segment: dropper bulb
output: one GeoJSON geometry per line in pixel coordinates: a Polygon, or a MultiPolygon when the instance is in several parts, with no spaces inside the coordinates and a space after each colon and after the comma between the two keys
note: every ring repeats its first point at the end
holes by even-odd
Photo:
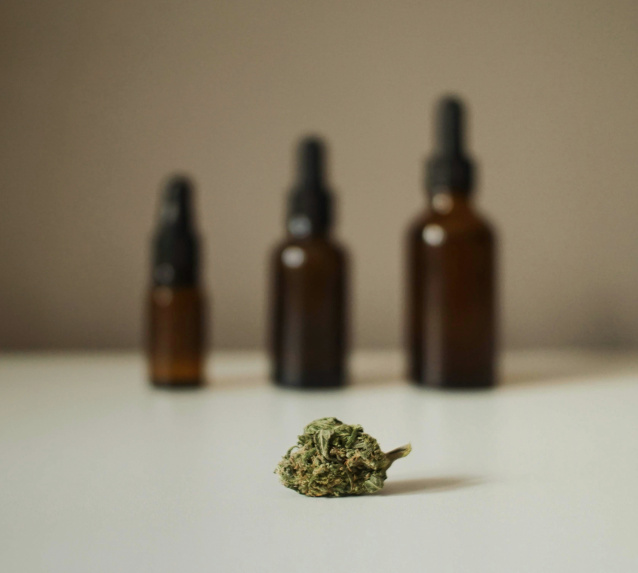
{"type": "Polygon", "coordinates": [[[465,106],[459,98],[448,96],[441,99],[436,107],[435,130],[435,148],[427,163],[426,178],[426,188],[431,195],[443,191],[449,192],[470,193],[473,187],[474,177],[474,172],[472,160],[465,150],[464,141],[465,106]]]}
{"type": "Polygon", "coordinates": [[[186,228],[190,227],[192,223],[192,192],[193,186],[191,181],[186,177],[182,175],[178,175],[171,178],[167,183],[164,190],[162,202],[161,219],[163,223],[180,225],[186,228]]]}
{"type": "Polygon", "coordinates": [[[297,179],[291,191],[288,201],[288,215],[287,224],[289,231],[296,235],[303,236],[312,233],[323,233],[330,230],[332,223],[332,195],[327,183],[326,164],[327,147],[323,139],[316,136],[308,136],[300,140],[297,149],[297,179]]]}
{"type": "Polygon", "coordinates": [[[312,136],[304,138],[301,142],[299,148],[299,180],[305,185],[312,189],[321,189],[324,185],[325,146],[320,138],[312,136]]]}
{"type": "Polygon", "coordinates": [[[451,97],[445,97],[440,102],[438,114],[438,131],[437,138],[439,151],[445,155],[459,155],[463,154],[463,119],[464,112],[462,103],[457,98],[451,97]]]}

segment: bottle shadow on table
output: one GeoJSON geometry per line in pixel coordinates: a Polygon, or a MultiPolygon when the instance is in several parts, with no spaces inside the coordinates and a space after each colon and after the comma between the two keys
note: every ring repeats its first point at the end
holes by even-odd
{"type": "Polygon", "coordinates": [[[486,483],[484,479],[478,477],[466,476],[444,476],[442,477],[433,477],[392,480],[388,481],[382,490],[375,495],[385,496],[394,495],[414,495],[456,490],[479,485],[486,483]]]}
{"type": "MultiPolygon", "coordinates": [[[[528,386],[602,380],[632,374],[638,374],[638,353],[620,350],[594,351],[586,349],[518,351],[504,355],[499,369],[500,373],[497,389],[516,389],[528,386]]],[[[419,387],[406,379],[402,356],[391,353],[380,353],[378,357],[373,354],[355,361],[345,388],[360,390],[391,386],[408,386],[419,387]]],[[[215,373],[207,385],[208,389],[225,388],[249,388],[267,385],[275,387],[265,373],[264,363],[258,363],[249,374],[243,371],[215,373]]],[[[339,392],[339,388],[326,390],[318,389],[310,390],[310,393],[339,392]]]]}
{"type": "Polygon", "coordinates": [[[532,353],[520,352],[510,363],[506,360],[503,366],[499,385],[505,389],[548,384],[595,381],[606,380],[623,376],[629,374],[635,374],[638,370],[638,357],[634,353],[618,351],[614,352],[601,352],[572,350],[565,352],[546,352],[537,357],[532,353]]]}
{"type": "MultiPolygon", "coordinates": [[[[510,389],[540,385],[603,380],[620,377],[630,374],[638,374],[638,355],[624,352],[610,353],[581,353],[577,352],[561,353],[547,353],[538,357],[531,353],[527,356],[521,353],[515,360],[505,360],[498,378],[497,389],[510,389]]],[[[409,380],[397,369],[393,371],[367,373],[353,377],[352,386],[358,389],[382,386],[401,385],[420,387],[409,380]]]]}

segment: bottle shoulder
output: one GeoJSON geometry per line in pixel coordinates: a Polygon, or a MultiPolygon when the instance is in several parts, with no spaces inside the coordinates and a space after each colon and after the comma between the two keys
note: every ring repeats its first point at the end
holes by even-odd
{"type": "Polygon", "coordinates": [[[345,263],[348,257],[346,248],[337,239],[330,237],[321,237],[315,238],[311,237],[299,239],[290,237],[285,239],[276,245],[273,251],[273,258],[275,262],[287,265],[292,261],[299,260],[313,261],[340,264],[345,263]]]}
{"type": "Polygon", "coordinates": [[[306,251],[345,252],[345,246],[337,239],[333,237],[328,237],[322,236],[320,237],[307,237],[301,238],[291,237],[287,237],[275,244],[275,251],[280,252],[289,247],[296,247],[306,251]]]}
{"type": "Polygon", "coordinates": [[[182,286],[178,287],[160,286],[153,286],[148,293],[148,299],[152,306],[157,307],[186,307],[196,305],[202,305],[207,297],[200,285],[195,286],[182,286]]]}
{"type": "Polygon", "coordinates": [[[455,237],[459,238],[466,237],[480,237],[493,240],[495,236],[495,231],[493,225],[485,216],[473,209],[471,210],[456,211],[451,213],[443,213],[435,211],[431,209],[426,209],[414,219],[409,226],[408,231],[409,237],[418,237],[420,241],[425,231],[429,229],[433,234],[435,230],[440,234],[443,234],[451,238],[455,237]]]}

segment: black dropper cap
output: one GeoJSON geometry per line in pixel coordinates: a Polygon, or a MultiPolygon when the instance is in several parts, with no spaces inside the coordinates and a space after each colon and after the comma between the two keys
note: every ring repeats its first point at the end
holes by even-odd
{"type": "Polygon", "coordinates": [[[198,239],[194,230],[192,196],[193,192],[193,184],[187,177],[179,175],[171,178],[165,186],[161,198],[158,227],[153,242],[152,280],[155,286],[168,286],[172,287],[187,286],[193,286],[198,282],[199,268],[199,248],[198,239]]]}
{"type": "Polygon", "coordinates": [[[332,195],[325,179],[325,164],[326,148],[325,144],[320,138],[312,136],[302,139],[298,147],[298,179],[289,196],[288,205],[288,228],[293,235],[307,235],[313,233],[321,233],[330,229],[333,217],[332,200],[332,195]]]}
{"type": "Polygon", "coordinates": [[[464,106],[460,99],[453,97],[445,97],[440,100],[437,111],[436,143],[434,153],[427,162],[426,175],[426,188],[429,194],[434,194],[441,191],[451,191],[469,194],[473,189],[474,171],[471,159],[465,152],[464,139],[464,106]]]}

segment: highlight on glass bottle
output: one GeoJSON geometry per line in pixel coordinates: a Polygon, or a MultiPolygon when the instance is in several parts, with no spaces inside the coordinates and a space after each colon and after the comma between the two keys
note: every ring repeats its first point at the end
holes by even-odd
{"type": "Polygon", "coordinates": [[[272,280],[271,288],[270,344],[272,369],[271,376],[274,382],[284,387],[307,388],[324,388],[341,386],[346,382],[347,312],[347,256],[342,246],[332,237],[333,217],[333,195],[327,184],[325,172],[326,145],[318,137],[308,137],[300,142],[298,150],[298,179],[288,198],[287,238],[275,249],[271,263],[272,280]]]}
{"type": "Polygon", "coordinates": [[[147,304],[147,351],[150,381],[154,386],[173,389],[198,387],[204,385],[205,337],[206,320],[204,295],[200,284],[199,243],[194,224],[193,186],[190,180],[183,176],[174,176],[165,186],[161,199],[158,226],[152,242],[152,278],[147,304]]]}
{"type": "Polygon", "coordinates": [[[437,115],[436,150],[427,164],[426,186],[428,203],[427,208],[409,228],[407,239],[407,334],[408,374],[415,383],[442,388],[486,388],[496,384],[496,290],[495,237],[492,228],[475,210],[472,203],[474,176],[473,164],[464,147],[464,108],[460,99],[448,97],[441,100],[437,115]]]}

